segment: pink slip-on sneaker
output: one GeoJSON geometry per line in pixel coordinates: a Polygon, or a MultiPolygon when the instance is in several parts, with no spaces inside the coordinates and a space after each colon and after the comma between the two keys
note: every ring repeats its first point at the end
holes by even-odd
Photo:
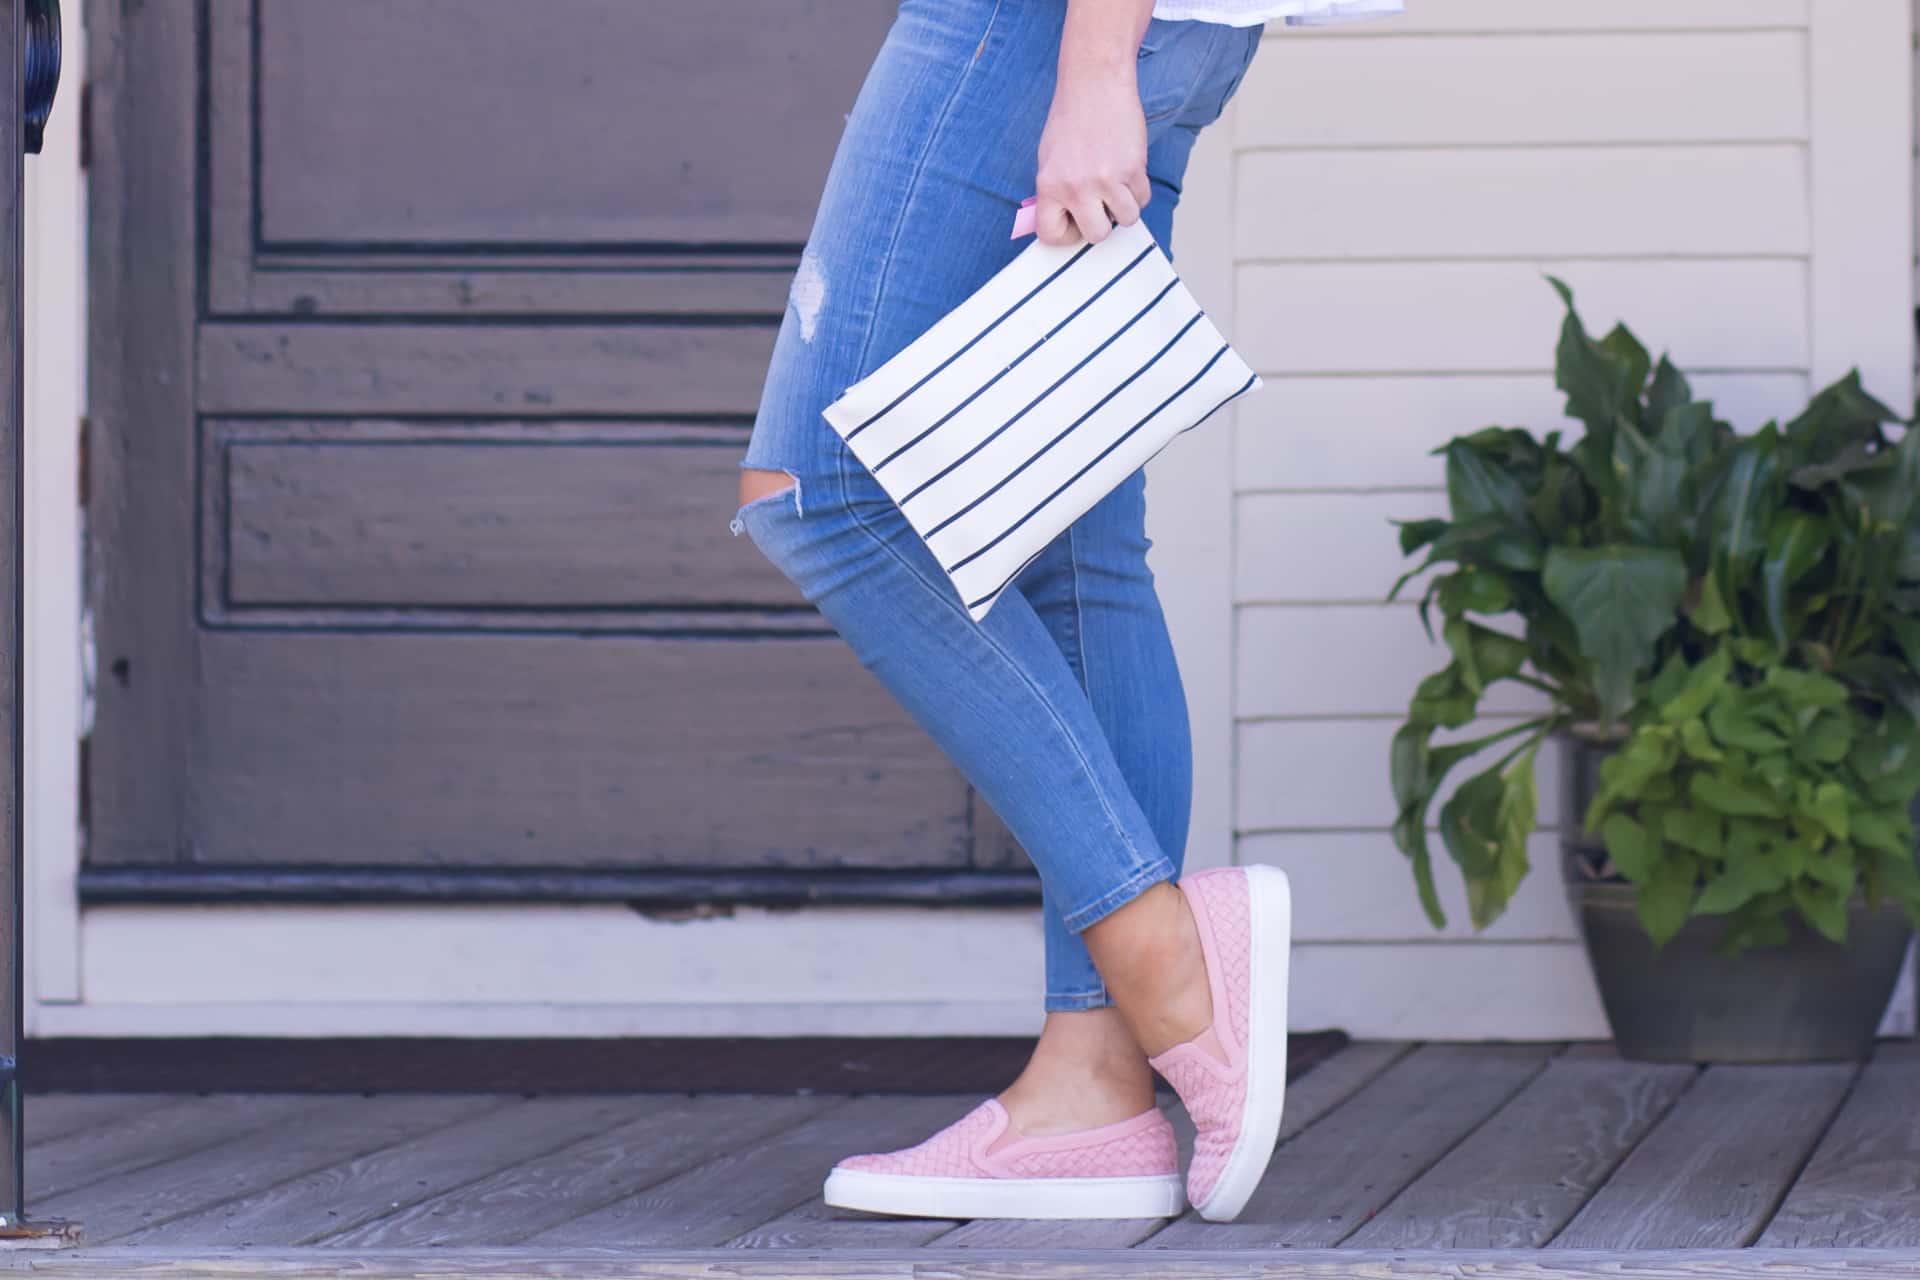
{"type": "Polygon", "coordinates": [[[1187,1181],[1188,1198],[1202,1217],[1225,1222],[1237,1216],[1258,1184],[1273,1154],[1283,1108],[1286,1076],[1287,996],[1291,917],[1290,885],[1284,871],[1264,866],[1197,871],[1180,882],[1197,925],[1211,991],[1213,1022],[1198,1036],[1149,1059],[1152,1065],[1177,1091],[1197,1129],[1187,1181]]]}
{"type": "Polygon", "coordinates": [[[1168,1217],[1183,1211],[1184,1199],[1173,1128],[1157,1108],[1115,1124],[1058,1136],[1027,1138],[1019,1135],[999,1100],[991,1099],[916,1146],[888,1153],[859,1155],[842,1160],[825,1180],[824,1199],[829,1206],[880,1213],[943,1218],[1024,1218],[1043,1219],[1168,1217]]]}

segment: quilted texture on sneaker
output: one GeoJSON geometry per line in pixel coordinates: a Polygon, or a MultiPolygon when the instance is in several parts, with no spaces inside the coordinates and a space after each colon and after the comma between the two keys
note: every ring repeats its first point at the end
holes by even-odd
{"type": "Polygon", "coordinates": [[[1149,1060],[1182,1099],[1197,1130],[1187,1178],[1188,1198],[1197,1205],[1211,1194],[1240,1136],[1248,1086],[1247,1064],[1251,971],[1251,892],[1246,873],[1238,868],[1215,868],[1189,875],[1180,882],[1194,916],[1208,976],[1214,1016],[1211,1026],[1196,1038],[1173,1047],[1149,1060]]]}
{"type": "Polygon", "coordinates": [[[993,1173],[976,1162],[976,1152],[983,1152],[1005,1126],[1005,1112],[994,1099],[989,1100],[915,1146],[890,1152],[855,1155],[841,1161],[838,1167],[868,1172],[931,1177],[991,1177],[993,1173]]]}
{"type": "Polygon", "coordinates": [[[988,1099],[969,1113],[916,1146],[893,1152],[852,1156],[840,1162],[839,1168],[900,1176],[960,1178],[1095,1178],[1165,1176],[1177,1173],[1178,1157],[1173,1128],[1157,1108],[1115,1124],[1059,1136],[1026,1138],[1012,1131],[1010,1118],[998,1099],[988,1099]]]}

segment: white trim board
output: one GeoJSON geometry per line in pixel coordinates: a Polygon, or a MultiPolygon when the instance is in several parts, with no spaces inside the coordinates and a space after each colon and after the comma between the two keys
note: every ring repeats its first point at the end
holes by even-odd
{"type": "Polygon", "coordinates": [[[29,1035],[39,1031],[36,1004],[79,999],[79,916],[74,885],[80,857],[79,753],[85,693],[82,663],[82,516],[78,493],[80,425],[86,406],[86,188],[79,160],[80,85],[86,65],[83,25],[75,5],[62,32],[68,71],[45,135],[42,153],[25,160],[25,305],[31,320],[25,327],[25,609],[24,844],[28,1007],[24,1012],[29,1035]]]}
{"type": "MultiPolygon", "coordinates": [[[[600,1036],[840,1034],[844,1035],[1031,1034],[1039,1027],[1039,919],[1036,911],[831,908],[809,913],[744,911],[732,919],[664,923],[612,906],[99,908],[85,913],[88,1004],[43,1007],[39,1034],[81,1036],[284,1035],[600,1036]]],[[[1303,944],[1295,947],[1290,1020],[1294,1029],[1340,1028],[1356,1036],[1437,1039],[1555,1039],[1604,1037],[1606,1024],[1579,943],[1553,940],[1474,943],[1443,941],[1303,944]]],[[[1912,988],[1903,985],[1885,1027],[1889,1034],[1911,1033],[1912,988]]]]}

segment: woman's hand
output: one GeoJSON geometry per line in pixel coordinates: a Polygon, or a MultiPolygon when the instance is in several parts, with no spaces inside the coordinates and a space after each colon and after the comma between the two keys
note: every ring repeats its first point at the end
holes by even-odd
{"type": "Polygon", "coordinates": [[[1056,89],[1038,151],[1036,230],[1041,242],[1067,245],[1082,237],[1091,243],[1104,239],[1114,225],[1132,225],[1151,196],[1146,170],[1147,131],[1136,78],[1138,46],[1151,10],[1152,0],[1070,0],[1064,26],[1056,89]]]}

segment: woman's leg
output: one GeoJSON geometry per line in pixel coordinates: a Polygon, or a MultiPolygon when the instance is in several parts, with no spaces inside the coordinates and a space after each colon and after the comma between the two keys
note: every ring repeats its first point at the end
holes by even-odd
{"type": "MultiPolygon", "coordinates": [[[[1166,887],[1185,828],[1186,766],[1148,755],[1124,764],[1107,724],[1133,725],[1124,696],[1112,700],[1106,715],[1052,626],[1018,593],[1010,593],[979,628],[965,618],[943,577],[891,504],[818,420],[819,408],[954,306],[1017,249],[1001,240],[1014,203],[1031,185],[1033,151],[1051,82],[1058,6],[1006,3],[907,7],[853,114],[783,330],[743,483],[742,527],[788,572],[998,810],[1042,870],[1053,926],[1066,938],[1096,922],[1126,984],[1159,990],[1132,960],[1158,958],[1156,972],[1174,982],[1187,975],[1184,1001],[1114,992],[1125,1012],[1167,1005],[1146,1027],[1150,1042],[1207,1024],[1206,984],[1192,981],[1199,950],[1179,895],[1166,887]],[[1148,814],[1138,797],[1158,787],[1177,799],[1148,814]]],[[[1199,112],[1216,111],[1244,67],[1249,35],[1179,24],[1159,24],[1156,46],[1142,51],[1142,93],[1157,143],[1185,154],[1199,112]]],[[[1149,1081],[1138,1045],[1111,1012],[1095,1010],[1073,1030],[1053,1019],[1041,1044],[1080,1062],[1126,1057],[1131,1081],[1149,1081]]],[[[1176,703],[1184,747],[1184,707],[1168,649],[1164,675],[1149,674],[1161,704],[1176,703]]],[[[1102,682],[1124,695],[1129,663],[1101,657],[1102,682]]],[[[1120,635],[1095,623],[1094,650],[1120,635]]],[[[1054,946],[1081,965],[1085,950],[1054,946]]],[[[1097,972],[1080,993],[1100,990],[1097,972]]]]}
{"type": "MultiPolygon", "coordinates": [[[[1192,794],[1191,740],[1184,689],[1147,559],[1144,468],[1083,516],[1023,571],[1015,584],[1033,605],[1083,685],[1126,777],[1177,874],[1183,865],[1192,794]]],[[[1030,1133],[1057,1133],[1113,1121],[1151,1103],[1152,1075],[1144,1053],[1116,1009],[1083,938],[1065,926],[1051,900],[1043,905],[1047,1018],[1027,1068],[1001,1097],[1030,1133]]],[[[1162,247],[1172,254],[1171,232],[1187,161],[1200,127],[1218,113],[1203,98],[1198,119],[1184,119],[1155,138],[1148,156],[1153,196],[1142,217],[1162,247]]]]}
{"type": "Polygon", "coordinates": [[[995,808],[1032,856],[1067,929],[1081,929],[1174,873],[1077,676],[1028,601],[1010,592],[979,625],[972,621],[932,556],[890,499],[819,417],[824,405],[942,317],[1024,247],[1006,238],[1015,207],[1030,189],[1058,48],[1059,6],[1046,0],[940,0],[905,4],[849,120],[782,328],[745,466],[774,474],[755,478],[737,520],[775,564],[794,581],[995,808]]]}

